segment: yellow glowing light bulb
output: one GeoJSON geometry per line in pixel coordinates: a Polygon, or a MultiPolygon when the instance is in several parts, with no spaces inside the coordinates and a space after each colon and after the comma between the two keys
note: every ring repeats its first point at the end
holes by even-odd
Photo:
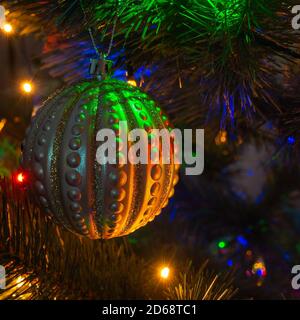
{"type": "Polygon", "coordinates": [[[160,270],[160,274],[161,278],[165,279],[169,278],[170,273],[170,269],[168,267],[164,267],[160,270]]]}
{"type": "Polygon", "coordinates": [[[258,269],[263,269],[264,268],[264,264],[261,262],[257,262],[254,264],[254,268],[257,270],[258,269]]]}
{"type": "Polygon", "coordinates": [[[135,80],[133,79],[131,79],[127,81],[128,83],[129,84],[133,86],[137,86],[137,84],[135,80]]]}
{"type": "Polygon", "coordinates": [[[7,121],[8,120],[4,118],[0,120],[0,132],[1,132],[5,125],[7,121]]]}
{"type": "Polygon", "coordinates": [[[11,33],[13,30],[12,25],[8,23],[6,23],[3,25],[3,29],[5,33],[11,33]]]}
{"type": "Polygon", "coordinates": [[[29,82],[23,82],[21,86],[23,92],[27,93],[28,94],[32,92],[33,88],[31,83],[29,82]]]}
{"type": "Polygon", "coordinates": [[[226,143],[227,139],[227,133],[228,132],[224,131],[221,133],[220,142],[222,143],[226,143]]]}
{"type": "Polygon", "coordinates": [[[227,140],[227,132],[225,130],[221,130],[216,137],[215,140],[216,145],[219,145],[217,146],[224,144],[226,144],[227,140]]]}

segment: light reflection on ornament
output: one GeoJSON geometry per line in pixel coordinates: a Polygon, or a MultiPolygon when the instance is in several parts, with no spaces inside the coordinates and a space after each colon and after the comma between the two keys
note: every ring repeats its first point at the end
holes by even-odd
{"type": "Polygon", "coordinates": [[[5,9],[1,4],[0,6],[0,27],[1,29],[4,25],[6,21],[5,13],[5,9]]]}

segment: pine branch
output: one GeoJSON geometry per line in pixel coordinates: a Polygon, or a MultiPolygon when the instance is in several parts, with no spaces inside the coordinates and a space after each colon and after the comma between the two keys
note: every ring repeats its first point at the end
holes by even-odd
{"type": "MultiPolygon", "coordinates": [[[[289,112],[287,103],[283,99],[287,86],[291,87],[297,76],[297,67],[300,55],[296,47],[298,40],[298,33],[291,28],[291,8],[297,1],[241,0],[223,2],[202,0],[195,0],[170,2],[166,1],[141,1],[125,0],[117,7],[115,0],[105,1],[84,0],[80,6],[80,1],[39,1],[17,0],[7,4],[13,18],[20,23],[21,30],[25,27],[33,32],[38,31],[39,35],[44,34],[48,41],[45,48],[44,67],[54,76],[63,78],[67,83],[73,83],[80,79],[87,77],[89,60],[95,53],[87,32],[87,28],[93,28],[100,52],[107,52],[112,34],[113,24],[117,21],[111,57],[115,63],[114,68],[125,73],[129,64],[135,72],[144,67],[151,71],[151,75],[138,80],[145,80],[144,89],[157,97],[173,118],[174,123],[197,127],[205,125],[211,119],[218,119],[220,127],[233,130],[237,127],[245,127],[243,122],[248,122],[249,126],[265,121],[276,119],[289,112]]],[[[288,94],[290,99],[296,100],[299,95],[297,88],[288,94]]]]}
{"type": "MultiPolygon", "coordinates": [[[[12,272],[8,287],[18,285],[16,278],[20,277],[25,278],[30,274],[40,286],[32,288],[37,291],[34,297],[46,299],[77,298],[116,298],[127,297],[132,299],[143,296],[143,289],[147,279],[145,274],[146,266],[144,261],[136,256],[128,245],[125,239],[103,242],[80,238],[56,226],[37,209],[25,192],[21,192],[15,185],[10,186],[8,180],[1,180],[1,186],[2,194],[0,215],[1,219],[0,234],[1,251],[6,255],[5,264],[12,263],[13,267],[7,269],[12,272]],[[18,258],[16,263],[13,257],[18,258]]],[[[9,297],[13,296],[8,293],[9,297]]]]}
{"type": "Polygon", "coordinates": [[[189,262],[184,272],[180,274],[177,282],[175,281],[173,285],[169,287],[166,291],[167,298],[171,300],[228,300],[234,296],[237,292],[232,285],[232,279],[230,274],[225,275],[221,276],[209,273],[206,271],[207,261],[197,271],[193,270],[192,263],[193,262],[189,262]],[[217,285],[220,281],[222,284],[217,285]]]}
{"type": "MultiPolygon", "coordinates": [[[[77,299],[166,299],[167,297],[161,288],[167,288],[164,283],[159,284],[156,278],[156,270],[153,271],[153,257],[146,260],[134,252],[127,238],[104,241],[94,241],[76,236],[64,230],[45,217],[33,203],[30,194],[7,180],[1,179],[0,184],[1,191],[0,208],[0,263],[6,267],[7,275],[7,287],[5,291],[0,293],[0,299],[77,299]]],[[[214,290],[220,290],[228,285],[228,290],[233,293],[231,284],[221,281],[214,290]]],[[[155,252],[157,255],[161,247],[161,243],[157,243],[155,252]]],[[[183,262],[181,256],[178,265],[179,271],[183,262]]],[[[202,286],[208,285],[205,278],[202,286]]],[[[225,294],[224,299],[230,296],[225,294]]],[[[171,251],[169,247],[168,251],[169,255],[171,251]]]]}
{"type": "Polygon", "coordinates": [[[284,55],[290,56],[291,58],[300,59],[300,53],[296,51],[289,47],[287,47],[279,43],[275,40],[268,36],[257,32],[254,32],[254,36],[257,42],[262,44],[262,45],[270,48],[275,52],[281,53],[284,55]]]}

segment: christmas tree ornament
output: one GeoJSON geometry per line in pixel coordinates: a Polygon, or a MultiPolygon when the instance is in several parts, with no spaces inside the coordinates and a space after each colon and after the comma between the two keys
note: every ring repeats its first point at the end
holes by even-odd
{"type": "MultiPolygon", "coordinates": [[[[47,100],[34,118],[23,143],[22,166],[29,173],[34,192],[43,211],[59,223],[74,233],[94,239],[107,239],[127,235],[153,220],[167,204],[174,191],[174,187],[178,180],[178,166],[174,162],[174,152],[171,152],[171,164],[155,163],[143,164],[121,163],[120,159],[128,156],[122,152],[125,143],[129,147],[132,142],[122,141],[119,130],[119,121],[127,121],[128,131],[138,128],[145,129],[149,138],[152,129],[170,129],[168,120],[154,101],[138,88],[119,80],[103,77],[101,81],[96,79],[82,81],[72,86],[63,89],[47,100]],[[103,128],[112,130],[116,133],[117,164],[100,164],[95,158],[100,143],[96,141],[97,132],[103,128]]],[[[147,148],[151,149],[151,143],[147,142],[147,148]]]]}
{"type": "Polygon", "coordinates": [[[5,13],[5,9],[1,4],[0,6],[0,27],[1,29],[4,25],[6,21],[5,13]]]}

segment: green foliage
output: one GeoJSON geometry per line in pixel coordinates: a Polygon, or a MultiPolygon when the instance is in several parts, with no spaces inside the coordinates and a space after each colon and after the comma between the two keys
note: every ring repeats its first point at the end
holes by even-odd
{"type": "Polygon", "coordinates": [[[185,111],[176,117],[182,122],[191,123],[200,120],[203,113],[207,114],[207,109],[221,121],[221,126],[234,126],[240,119],[248,121],[250,118],[265,119],[271,114],[273,118],[279,118],[287,111],[280,98],[283,89],[281,83],[277,81],[286,66],[290,66],[291,74],[297,75],[290,58],[300,58],[300,54],[294,45],[298,40],[298,36],[291,27],[291,8],[298,0],[288,2],[265,0],[186,0],[182,1],[126,0],[95,1],[91,0],[39,1],[17,0],[12,3],[7,3],[13,18],[20,23],[20,30],[25,29],[40,33],[42,28],[44,35],[58,37],[58,41],[49,52],[44,64],[57,76],[63,76],[67,82],[73,82],[80,78],[82,73],[74,71],[74,61],[85,61],[88,57],[89,37],[86,29],[92,28],[98,44],[102,46],[105,54],[110,46],[113,30],[114,34],[113,49],[118,50],[125,49],[124,55],[126,58],[125,69],[129,63],[135,70],[142,66],[158,65],[158,70],[146,86],[157,96],[164,96],[163,105],[177,113],[177,104],[185,111]],[[185,87],[189,90],[178,90],[178,83],[180,88],[185,87]],[[32,22],[25,17],[33,15],[32,22]],[[180,93],[173,99],[176,90],[180,93]],[[76,47],[78,43],[85,45],[76,47]]]}

